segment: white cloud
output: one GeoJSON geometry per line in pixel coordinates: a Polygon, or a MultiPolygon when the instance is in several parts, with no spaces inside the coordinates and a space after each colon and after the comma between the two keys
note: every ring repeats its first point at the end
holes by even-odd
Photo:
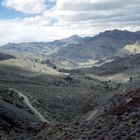
{"type": "Polygon", "coordinates": [[[2,4],[7,7],[12,8],[18,11],[31,14],[40,13],[42,13],[45,9],[45,0],[4,0],[2,4]]]}
{"type": "Polygon", "coordinates": [[[28,17],[23,19],[4,20],[0,20],[0,45],[9,42],[45,41],[48,41],[65,37],[67,37],[73,34],[78,34],[83,36],[92,35],[105,30],[113,29],[117,28],[118,29],[127,29],[135,31],[140,29],[140,1],[138,0],[99,0],[74,0],[74,3],[70,0],[49,0],[46,2],[53,3],[57,3],[50,9],[45,9],[45,3],[44,5],[45,0],[7,0],[7,1],[16,2],[18,3],[10,7],[20,7],[20,11],[28,13],[36,13],[41,12],[41,14],[37,16],[28,17]],[[30,1],[34,2],[31,4],[34,8],[29,8],[24,5],[30,1]],[[34,4],[37,1],[38,4],[41,10],[35,10],[34,4]],[[24,6],[25,6],[26,7],[24,10],[24,6]]]}

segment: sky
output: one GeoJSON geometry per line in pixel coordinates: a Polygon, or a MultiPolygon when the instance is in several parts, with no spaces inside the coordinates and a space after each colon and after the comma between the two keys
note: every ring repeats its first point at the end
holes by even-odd
{"type": "Polygon", "coordinates": [[[72,35],[77,34],[81,36],[92,36],[106,30],[110,30],[117,29],[135,31],[140,30],[140,0],[0,0],[0,45],[2,45],[11,42],[17,42],[15,43],[24,42],[31,42],[50,41],[67,37],[72,35]]]}

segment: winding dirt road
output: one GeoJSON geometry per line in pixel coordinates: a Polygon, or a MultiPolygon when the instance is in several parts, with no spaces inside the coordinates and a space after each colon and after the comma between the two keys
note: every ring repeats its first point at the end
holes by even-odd
{"type": "Polygon", "coordinates": [[[41,122],[45,122],[49,123],[49,122],[37,109],[33,107],[27,96],[18,91],[14,89],[10,89],[16,92],[19,96],[21,99],[22,97],[24,101],[29,108],[33,111],[35,115],[37,115],[41,122]]]}

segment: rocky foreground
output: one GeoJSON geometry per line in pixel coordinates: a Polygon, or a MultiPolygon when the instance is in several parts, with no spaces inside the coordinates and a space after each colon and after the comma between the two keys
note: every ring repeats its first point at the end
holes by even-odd
{"type": "Polygon", "coordinates": [[[44,123],[38,122],[30,124],[27,119],[26,123],[19,123],[19,118],[17,117],[13,118],[9,116],[9,118],[3,117],[1,112],[0,117],[0,139],[3,140],[12,140],[14,139],[19,140],[23,139],[24,140],[140,140],[140,89],[137,89],[137,90],[127,93],[120,94],[116,95],[112,98],[110,100],[104,107],[102,110],[97,113],[94,117],[89,120],[71,122],[69,125],[63,124],[44,123]],[[18,119],[17,124],[18,125],[13,125],[13,124],[15,120],[13,119],[18,119]],[[25,128],[25,124],[27,125],[25,128]]]}

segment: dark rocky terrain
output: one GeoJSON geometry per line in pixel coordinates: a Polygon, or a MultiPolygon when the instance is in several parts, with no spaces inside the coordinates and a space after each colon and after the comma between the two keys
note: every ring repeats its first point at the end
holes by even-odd
{"type": "MultiPolygon", "coordinates": [[[[49,124],[43,123],[31,124],[30,120],[27,124],[27,120],[26,119],[26,123],[21,123],[25,120],[23,118],[25,117],[29,118],[24,114],[24,117],[22,113],[22,119],[20,118],[23,121],[19,122],[20,126],[14,122],[13,121],[14,120],[18,121],[18,118],[10,116],[10,119],[4,118],[6,117],[1,116],[1,139],[7,138],[8,140],[13,139],[37,140],[40,139],[44,140],[48,139],[61,140],[90,140],[88,139],[95,140],[93,139],[102,140],[109,140],[107,139],[114,140],[139,140],[140,136],[140,121],[139,117],[140,113],[139,107],[140,109],[140,90],[138,87],[136,90],[128,91],[122,91],[121,86],[120,88],[121,90],[117,92],[114,96],[110,98],[108,102],[106,102],[102,108],[88,120],[86,119],[74,120],[69,123],[55,123],[53,122],[49,124]],[[10,120],[12,118],[12,123],[10,120]]],[[[93,112],[95,108],[91,108],[88,104],[84,109],[83,107],[83,112],[86,113],[91,110],[91,114],[93,112]]],[[[126,84],[125,87],[129,86],[129,84],[126,84]]],[[[135,82],[131,84],[138,84],[135,82]]]]}
{"type": "Polygon", "coordinates": [[[137,90],[122,94],[123,93],[113,96],[110,100],[105,106],[103,111],[101,113],[97,114],[95,118],[93,120],[89,121],[85,121],[81,123],[73,124],[75,125],[70,128],[64,130],[64,134],[59,138],[61,139],[78,140],[76,139],[91,140],[95,140],[93,139],[102,140],[109,140],[107,139],[116,140],[138,140],[140,137],[140,117],[139,119],[140,113],[140,109],[139,111],[140,105],[140,89],[137,89],[137,90]]]}

